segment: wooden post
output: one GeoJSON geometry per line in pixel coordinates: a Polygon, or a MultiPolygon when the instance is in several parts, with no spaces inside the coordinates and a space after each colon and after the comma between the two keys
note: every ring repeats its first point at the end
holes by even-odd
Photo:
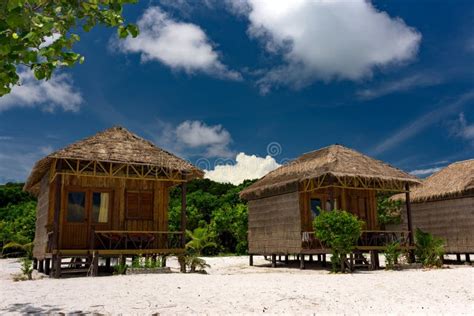
{"type": "Polygon", "coordinates": [[[288,264],[289,260],[289,256],[287,255],[285,255],[285,264],[288,264]]]}
{"type": "Polygon", "coordinates": [[[44,265],[44,272],[46,275],[50,275],[51,269],[51,259],[47,258],[46,260],[45,258],[44,265]]]}
{"type": "MultiPolygon", "coordinates": [[[[407,222],[409,234],[409,246],[414,246],[414,238],[413,233],[414,235],[412,221],[411,209],[410,192],[410,188],[408,182],[405,186],[406,194],[405,192],[406,198],[406,204],[407,218],[407,222]]],[[[413,250],[409,250],[409,258],[411,262],[415,262],[415,255],[413,250]]]]}
{"type": "Polygon", "coordinates": [[[60,278],[61,276],[61,256],[58,254],[54,255],[53,254],[52,263],[52,273],[50,273],[50,277],[56,278],[60,278]]]}
{"type": "Polygon", "coordinates": [[[249,266],[253,266],[254,262],[253,264],[253,256],[251,253],[249,256],[249,266]]]}
{"type": "Polygon", "coordinates": [[[187,202],[186,198],[187,190],[187,185],[188,184],[184,183],[181,186],[181,229],[182,233],[181,240],[181,247],[185,249],[186,239],[186,214],[187,202]]]}
{"type": "Polygon", "coordinates": [[[322,254],[322,266],[325,267],[326,267],[326,254],[322,254]]]}
{"type": "Polygon", "coordinates": [[[33,269],[36,270],[38,269],[38,261],[35,257],[33,260],[33,269]]]}
{"type": "Polygon", "coordinates": [[[39,260],[38,263],[38,272],[43,273],[44,271],[44,260],[39,260]]]}
{"type": "Polygon", "coordinates": [[[457,263],[461,263],[461,254],[457,253],[459,254],[456,254],[456,259],[457,263]]]}
{"type": "Polygon", "coordinates": [[[313,262],[314,258],[313,260],[313,255],[310,255],[309,257],[309,261],[312,262],[313,262]]]}
{"type": "Polygon", "coordinates": [[[354,271],[354,254],[352,251],[350,254],[350,271],[354,271]]]}
{"type": "Polygon", "coordinates": [[[470,254],[468,253],[466,253],[465,256],[466,262],[470,263],[471,262],[470,258],[470,254]]]}
{"type": "Polygon", "coordinates": [[[276,255],[274,254],[272,254],[271,259],[271,264],[272,268],[275,268],[276,266],[276,255]]]}
{"type": "Polygon", "coordinates": [[[162,268],[166,267],[166,262],[167,258],[164,254],[161,258],[161,267],[164,267],[162,268]]]}
{"type": "Polygon", "coordinates": [[[300,269],[305,269],[305,256],[304,254],[300,254],[300,269]]]}
{"type": "Polygon", "coordinates": [[[94,251],[92,255],[92,261],[91,266],[92,264],[91,271],[91,276],[95,277],[96,276],[98,275],[98,271],[99,257],[98,253],[94,251]]]}
{"type": "Polygon", "coordinates": [[[111,265],[111,259],[112,258],[108,257],[107,256],[105,264],[107,272],[110,271],[111,265]]]}

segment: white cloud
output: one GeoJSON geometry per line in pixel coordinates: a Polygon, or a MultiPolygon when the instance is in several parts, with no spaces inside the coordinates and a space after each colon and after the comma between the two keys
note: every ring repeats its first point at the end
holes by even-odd
{"type": "Polygon", "coordinates": [[[237,185],[248,179],[257,179],[263,177],[264,175],[280,166],[273,157],[267,156],[264,158],[253,155],[248,155],[244,153],[239,153],[236,157],[236,163],[232,165],[221,165],[215,166],[214,170],[205,170],[205,178],[207,178],[217,182],[230,183],[237,185]]]}
{"type": "Polygon", "coordinates": [[[421,176],[421,177],[430,175],[443,169],[443,167],[436,167],[432,168],[422,169],[418,169],[411,171],[410,170],[410,174],[417,176],[421,176]]]}
{"type": "Polygon", "coordinates": [[[443,106],[437,105],[434,106],[436,109],[419,117],[407,125],[403,127],[387,138],[375,146],[371,152],[372,155],[377,155],[392,149],[399,145],[401,143],[415,136],[422,131],[433,124],[438,122],[446,118],[446,116],[461,108],[474,99],[474,91],[471,91],[460,96],[454,101],[443,106]]]}
{"type": "Polygon", "coordinates": [[[466,119],[464,113],[460,113],[458,120],[452,123],[451,128],[451,134],[457,137],[459,137],[465,140],[470,141],[474,141],[474,122],[473,124],[469,124],[466,119]]]}
{"type": "Polygon", "coordinates": [[[54,43],[57,40],[61,37],[61,34],[59,33],[54,33],[50,36],[47,36],[43,38],[43,43],[38,47],[40,48],[47,47],[54,43]]]}
{"type": "Polygon", "coordinates": [[[248,30],[249,36],[261,40],[268,52],[283,56],[285,64],[270,70],[258,83],[264,94],[275,85],[288,85],[299,89],[316,80],[329,81],[335,79],[357,80],[371,75],[374,68],[406,62],[415,57],[421,40],[421,34],[414,29],[406,25],[402,19],[390,17],[386,12],[379,11],[368,1],[363,0],[343,1],[313,0],[246,0],[249,9],[245,9],[240,0],[234,0],[235,5],[231,10],[246,14],[250,23],[248,30]]]}
{"type": "Polygon", "coordinates": [[[83,101],[81,94],[74,88],[72,80],[69,75],[62,73],[53,75],[50,80],[36,80],[32,72],[28,70],[19,70],[20,84],[13,87],[10,93],[4,96],[0,97],[0,112],[8,110],[15,107],[27,107],[29,108],[38,107],[46,111],[52,111],[56,108],[61,108],[65,111],[78,111],[80,105],[83,101]]]}
{"type": "Polygon", "coordinates": [[[157,60],[173,69],[182,70],[189,74],[197,72],[202,72],[220,78],[234,80],[242,80],[240,73],[230,70],[221,62],[219,53],[217,52],[204,31],[197,25],[190,23],[181,22],[174,20],[158,7],[149,7],[137,22],[140,30],[140,35],[136,38],[128,38],[122,41],[117,42],[118,47],[124,52],[135,53],[140,53],[142,62],[147,62],[157,60]]]}
{"type": "Polygon", "coordinates": [[[188,120],[181,123],[176,126],[172,124],[158,120],[154,126],[149,127],[147,133],[151,135],[155,142],[159,145],[181,156],[203,156],[209,158],[213,157],[228,158],[236,154],[229,148],[232,141],[231,135],[221,124],[213,125],[208,125],[201,121],[194,121],[188,120]]]}
{"type": "Polygon", "coordinates": [[[440,77],[432,75],[427,75],[418,74],[410,76],[401,79],[384,83],[372,88],[363,89],[358,91],[357,94],[360,99],[367,100],[373,99],[397,92],[401,92],[410,90],[417,87],[424,87],[436,85],[441,83],[442,81],[440,77]]]}

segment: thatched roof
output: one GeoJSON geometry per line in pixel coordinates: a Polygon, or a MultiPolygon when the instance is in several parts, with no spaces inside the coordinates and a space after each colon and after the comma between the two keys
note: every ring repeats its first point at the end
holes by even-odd
{"type": "Polygon", "coordinates": [[[289,190],[297,189],[297,184],[304,180],[317,178],[326,175],[331,175],[337,177],[356,177],[374,180],[389,181],[403,183],[419,183],[418,178],[406,173],[383,162],[372,158],[353,150],[340,145],[333,145],[303,155],[288,164],[284,165],[269,173],[261,179],[246,189],[241,192],[241,197],[245,199],[253,199],[271,192],[280,192],[286,188],[289,190]]]}
{"type": "MultiPolygon", "coordinates": [[[[413,189],[410,194],[410,200],[413,202],[420,202],[460,196],[474,190],[474,159],[471,159],[454,163],[426,178],[421,185],[413,189]]],[[[405,200],[405,195],[396,195],[391,199],[400,200],[405,200]]]]}
{"type": "Polygon", "coordinates": [[[119,126],[108,129],[72,144],[64,148],[50,154],[36,163],[25,185],[24,189],[34,193],[39,182],[49,169],[54,158],[65,159],[75,159],[80,160],[145,165],[164,168],[174,171],[178,171],[186,174],[188,179],[203,177],[203,172],[188,162],[156,146],[152,143],[142,138],[122,127],[119,126]]]}

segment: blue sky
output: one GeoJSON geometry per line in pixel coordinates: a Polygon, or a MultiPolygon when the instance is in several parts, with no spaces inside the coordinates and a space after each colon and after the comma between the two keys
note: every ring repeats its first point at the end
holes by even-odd
{"type": "Polygon", "coordinates": [[[292,1],[177,1],[161,1],[140,1],[139,5],[125,7],[125,15],[130,22],[138,22],[142,32],[137,39],[117,40],[113,30],[101,28],[83,34],[75,49],[86,57],[85,64],[58,72],[48,83],[34,81],[26,70],[21,70],[23,85],[14,89],[11,95],[0,98],[0,182],[25,180],[34,162],[43,156],[72,142],[114,125],[121,125],[206,169],[218,169],[207,174],[215,180],[238,182],[245,178],[254,178],[303,153],[336,143],[348,146],[423,177],[454,161],[474,158],[474,3],[470,1],[387,1],[360,2],[292,1]]]}

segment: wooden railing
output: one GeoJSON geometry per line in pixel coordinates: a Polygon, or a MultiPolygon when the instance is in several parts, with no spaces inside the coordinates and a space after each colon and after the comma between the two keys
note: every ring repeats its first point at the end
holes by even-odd
{"type": "MultiPolygon", "coordinates": [[[[369,247],[378,247],[383,248],[389,244],[394,242],[398,242],[401,247],[405,247],[409,246],[410,235],[410,231],[392,231],[370,230],[363,230],[362,234],[357,243],[357,247],[362,247],[360,248],[369,247]]],[[[314,232],[302,232],[302,249],[324,249],[328,248],[316,237],[314,232]]]]}
{"type": "Polygon", "coordinates": [[[183,232],[159,231],[128,231],[108,230],[92,231],[91,249],[106,250],[139,250],[162,249],[179,249],[183,248],[183,232]]]}

